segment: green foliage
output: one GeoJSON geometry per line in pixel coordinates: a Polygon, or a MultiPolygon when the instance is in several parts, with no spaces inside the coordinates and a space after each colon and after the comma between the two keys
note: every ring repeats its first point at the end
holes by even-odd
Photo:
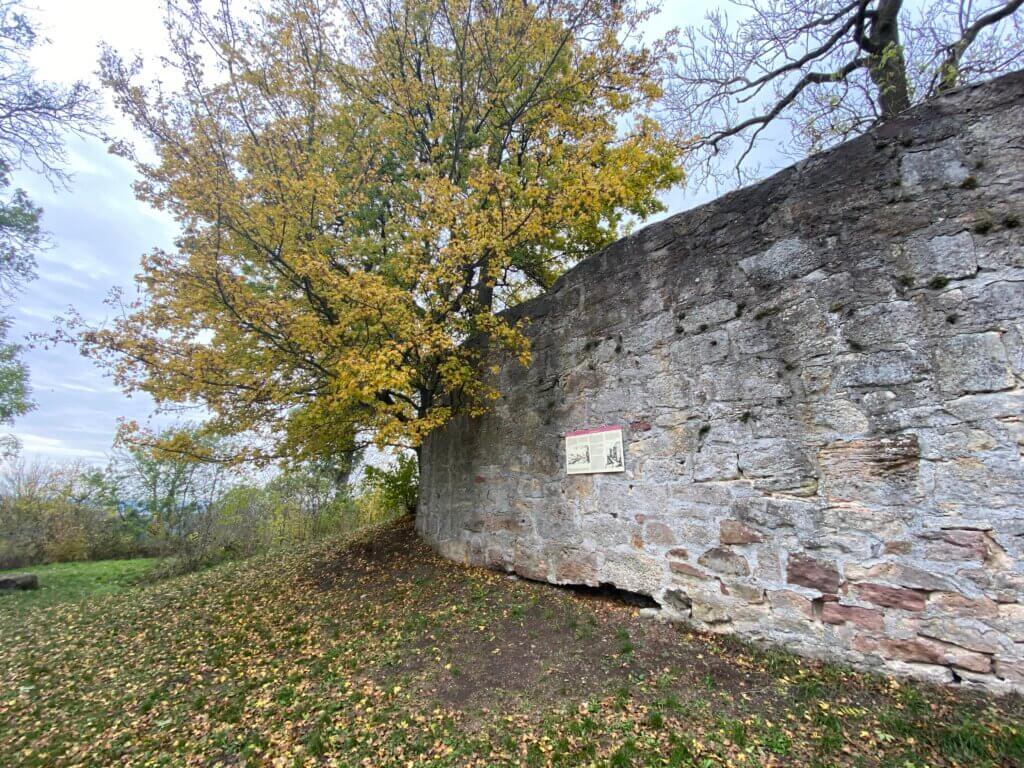
{"type": "Polygon", "coordinates": [[[8,318],[0,318],[0,423],[9,424],[14,418],[27,412],[33,407],[30,397],[27,368],[19,358],[21,346],[4,341],[10,324],[8,318]]]}
{"type": "Polygon", "coordinates": [[[348,478],[357,455],[347,454],[331,460],[291,464],[273,476],[257,475],[252,469],[226,462],[222,458],[235,452],[234,441],[213,435],[198,426],[185,425],[156,434],[124,430],[111,467],[121,500],[132,500],[141,510],[158,553],[173,558],[159,568],[160,573],[192,571],[229,558],[244,557],[271,548],[308,541],[356,528],[380,517],[374,505],[357,506],[349,494],[348,478]]]}
{"type": "Polygon", "coordinates": [[[77,464],[54,466],[39,463],[31,464],[17,458],[7,461],[0,476],[0,568],[8,568],[43,562],[58,562],[136,556],[146,551],[131,518],[117,513],[109,498],[103,494],[102,476],[94,470],[77,464]]]}
{"type": "Polygon", "coordinates": [[[401,454],[394,464],[384,469],[367,465],[362,483],[364,494],[381,507],[385,514],[394,516],[414,514],[417,508],[419,489],[419,474],[417,457],[413,454],[401,454]]]}
{"type": "MultiPolygon", "coordinates": [[[[34,205],[23,190],[15,188],[7,199],[0,199],[0,296],[7,302],[26,283],[34,279],[36,266],[35,254],[43,243],[43,237],[40,227],[41,209],[34,205]]],[[[0,161],[0,190],[5,190],[10,186],[9,171],[0,161]]]]}
{"type": "Polygon", "coordinates": [[[229,558],[244,557],[271,548],[313,540],[393,517],[391,497],[393,482],[382,493],[354,502],[349,493],[348,479],[352,458],[289,466],[285,471],[267,476],[225,463],[218,457],[231,450],[224,439],[212,436],[191,425],[151,435],[134,430],[132,441],[123,436],[115,446],[109,466],[103,470],[76,464],[54,466],[9,460],[0,473],[0,568],[43,563],[161,555],[165,560],[157,570],[158,574],[192,571],[229,558]]]}
{"type": "MultiPolygon", "coordinates": [[[[6,308],[23,285],[35,277],[35,253],[43,241],[39,223],[41,210],[33,205],[22,190],[16,188],[8,199],[0,199],[0,307],[6,308]]],[[[11,424],[15,418],[31,410],[33,406],[28,383],[28,370],[20,359],[21,345],[6,341],[11,319],[0,314],[0,424],[11,424]]],[[[0,192],[9,186],[7,170],[0,160],[0,192]]],[[[12,453],[8,446],[4,452],[12,453]]]]}

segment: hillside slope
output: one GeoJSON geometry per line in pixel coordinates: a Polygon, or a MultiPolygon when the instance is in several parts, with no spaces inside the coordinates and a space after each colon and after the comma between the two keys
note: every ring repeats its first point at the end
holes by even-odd
{"type": "Polygon", "coordinates": [[[333,765],[337,766],[664,765],[681,766],[764,765],[1024,765],[1024,706],[1018,698],[992,700],[973,693],[903,685],[748,647],[646,619],[631,605],[455,565],[433,555],[404,522],[347,543],[331,542],[222,566],[209,571],[84,602],[13,612],[0,605],[0,766],[333,765]]]}

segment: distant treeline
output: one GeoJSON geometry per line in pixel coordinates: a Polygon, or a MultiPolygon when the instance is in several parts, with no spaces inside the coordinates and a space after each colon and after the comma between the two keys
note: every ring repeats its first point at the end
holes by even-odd
{"type": "Polygon", "coordinates": [[[390,469],[367,468],[356,488],[349,483],[350,463],[345,466],[304,466],[276,473],[257,474],[223,464],[136,446],[119,447],[104,469],[80,463],[44,464],[17,458],[6,461],[0,473],[0,570],[43,563],[152,556],[168,558],[168,569],[191,570],[227,557],[245,556],[281,544],[318,538],[410,512],[416,506],[416,459],[402,458],[390,469]]]}

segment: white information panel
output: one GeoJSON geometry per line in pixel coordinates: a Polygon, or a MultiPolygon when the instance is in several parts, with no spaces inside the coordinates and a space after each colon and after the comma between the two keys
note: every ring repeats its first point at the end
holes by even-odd
{"type": "Polygon", "coordinates": [[[624,456],[621,427],[613,426],[606,426],[565,434],[566,474],[618,472],[624,471],[624,456]]]}

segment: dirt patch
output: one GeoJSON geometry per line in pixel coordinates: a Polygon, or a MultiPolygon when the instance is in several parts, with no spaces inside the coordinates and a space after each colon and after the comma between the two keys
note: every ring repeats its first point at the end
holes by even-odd
{"type": "MultiPolygon", "coordinates": [[[[439,557],[419,539],[409,519],[389,525],[309,566],[307,578],[320,590],[353,596],[372,609],[372,625],[382,633],[397,632],[403,650],[389,663],[364,673],[382,688],[402,687],[414,692],[425,712],[439,708],[460,713],[469,725],[495,712],[524,713],[565,701],[623,695],[653,707],[665,700],[711,706],[722,718],[753,710],[768,718],[780,716],[795,695],[815,702],[824,696],[848,706],[870,709],[878,702],[880,680],[777,652],[764,652],[737,639],[694,631],[684,626],[641,616],[638,598],[614,590],[566,588],[476,568],[468,568],[439,557]]],[[[967,693],[937,691],[938,699],[966,698],[967,693]]]]}
{"type": "Polygon", "coordinates": [[[454,665],[424,681],[423,692],[445,705],[461,709],[493,706],[521,698],[538,702],[565,695],[571,681],[574,694],[604,688],[610,681],[623,674],[623,665],[614,661],[615,646],[604,631],[582,640],[561,617],[553,617],[542,605],[532,605],[516,616],[502,619],[486,631],[456,640],[450,647],[454,665]]]}
{"type": "Polygon", "coordinates": [[[369,529],[359,538],[333,553],[330,558],[310,564],[306,578],[320,590],[344,588],[354,580],[370,576],[383,579],[383,591],[387,590],[389,584],[406,578],[430,577],[446,562],[435,554],[416,534],[412,517],[405,517],[397,521],[369,529]]]}

